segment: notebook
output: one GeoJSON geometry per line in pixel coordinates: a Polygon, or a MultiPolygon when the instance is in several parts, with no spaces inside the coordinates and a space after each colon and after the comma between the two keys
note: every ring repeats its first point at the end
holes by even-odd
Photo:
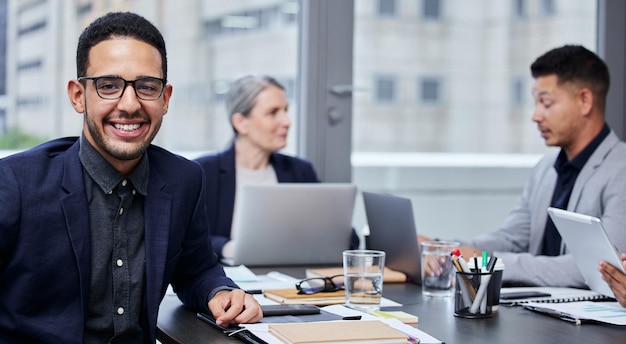
{"type": "Polygon", "coordinates": [[[271,185],[246,185],[242,186],[235,205],[234,231],[235,235],[233,257],[221,261],[227,265],[269,266],[341,264],[343,251],[349,248],[356,191],[356,185],[344,183],[282,183],[271,185]]]}
{"type": "Polygon", "coordinates": [[[297,288],[292,288],[288,289],[267,289],[263,291],[263,295],[267,298],[280,304],[309,304],[321,306],[321,305],[344,304],[346,300],[345,290],[342,290],[330,292],[324,292],[313,294],[299,294],[297,288]]]}
{"type": "Polygon", "coordinates": [[[591,290],[565,287],[508,287],[506,288],[502,288],[500,294],[500,304],[513,305],[519,305],[531,302],[542,303],[559,303],[581,301],[607,301],[613,299],[591,290]],[[545,295],[539,296],[532,296],[517,298],[509,298],[508,295],[519,293],[528,293],[530,292],[538,292],[545,295]]]}
{"type": "Polygon", "coordinates": [[[294,344],[343,343],[382,343],[389,344],[396,343],[405,344],[409,341],[407,335],[378,320],[360,321],[350,320],[346,321],[320,322],[295,323],[285,324],[268,324],[269,332],[285,343],[294,344]]]}
{"type": "MultiPolygon", "coordinates": [[[[322,268],[309,268],[305,270],[306,278],[313,278],[326,277],[344,274],[343,267],[326,267],[322,268]]],[[[407,276],[405,273],[392,269],[385,265],[383,272],[383,283],[403,283],[407,281],[407,276]]]]}
{"type": "Polygon", "coordinates": [[[421,279],[420,254],[418,246],[417,233],[414,220],[412,204],[409,199],[388,194],[383,194],[368,192],[362,192],[370,234],[366,239],[366,247],[370,249],[386,251],[385,266],[406,274],[411,282],[420,284],[421,279]]]}
{"type": "Polygon", "coordinates": [[[600,261],[604,260],[619,269],[624,271],[619,255],[615,247],[611,242],[599,218],[560,209],[549,207],[548,213],[560,234],[564,242],[569,253],[571,253],[581,273],[590,289],[604,295],[613,296],[613,293],[607,283],[602,279],[602,275],[597,269],[600,261]]]}

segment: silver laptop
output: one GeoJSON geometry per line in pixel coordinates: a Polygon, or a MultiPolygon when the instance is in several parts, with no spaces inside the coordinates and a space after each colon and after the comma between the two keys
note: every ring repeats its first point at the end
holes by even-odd
{"type": "Polygon", "coordinates": [[[268,266],[342,264],[342,251],[349,248],[355,199],[357,188],[354,184],[334,183],[282,183],[271,185],[244,185],[241,189],[235,205],[234,226],[235,236],[233,258],[223,259],[223,263],[229,265],[268,266]]]}
{"type": "Polygon", "coordinates": [[[617,249],[611,242],[599,218],[560,209],[549,207],[548,213],[566,245],[567,252],[571,253],[581,273],[590,289],[604,295],[613,296],[613,293],[607,283],[602,279],[602,275],[597,269],[600,261],[604,260],[622,271],[624,271],[617,249]]]}
{"type": "Polygon", "coordinates": [[[413,283],[421,283],[421,275],[420,254],[418,246],[417,233],[415,225],[412,204],[409,199],[387,194],[382,194],[367,192],[362,192],[366,215],[370,233],[366,240],[366,247],[369,249],[382,250],[386,252],[385,265],[390,268],[405,273],[413,283]]]}

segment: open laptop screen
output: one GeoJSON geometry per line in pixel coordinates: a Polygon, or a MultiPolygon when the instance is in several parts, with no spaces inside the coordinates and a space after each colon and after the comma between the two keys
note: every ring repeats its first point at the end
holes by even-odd
{"type": "Polygon", "coordinates": [[[234,254],[232,259],[223,259],[224,264],[237,265],[243,264],[252,266],[342,264],[342,251],[349,248],[351,233],[353,212],[356,193],[356,186],[352,184],[336,183],[282,183],[271,185],[243,185],[237,198],[233,231],[237,234],[234,243],[234,254]]]}

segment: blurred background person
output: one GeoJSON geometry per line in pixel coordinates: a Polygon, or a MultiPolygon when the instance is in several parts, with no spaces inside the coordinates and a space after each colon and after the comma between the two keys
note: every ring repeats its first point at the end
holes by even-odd
{"type": "MultiPolygon", "coordinates": [[[[286,144],[291,121],[288,115],[288,100],[284,87],[272,77],[264,76],[247,75],[236,80],[232,83],[226,97],[226,107],[234,133],[234,140],[225,150],[195,159],[203,166],[207,179],[207,200],[212,246],[219,256],[228,258],[232,256],[233,244],[236,233],[232,233],[235,201],[241,187],[246,184],[307,183],[316,183],[320,182],[312,163],[304,159],[278,153],[286,144]]],[[[350,248],[359,248],[359,239],[353,229],[350,248]]]]}
{"type": "Polygon", "coordinates": [[[598,55],[579,45],[567,45],[550,50],[535,60],[531,66],[531,72],[534,82],[532,93],[535,100],[535,111],[532,116],[546,145],[561,148],[556,152],[545,155],[534,167],[518,202],[499,229],[467,240],[458,240],[462,245],[460,251],[467,258],[484,250],[502,259],[506,266],[503,275],[503,284],[511,285],[546,286],[587,288],[585,280],[547,213],[549,206],[576,212],[601,218],[609,236],[620,251],[626,248],[626,214],[623,209],[626,202],[626,145],[608,125],[605,120],[605,105],[610,83],[609,68],[598,55]]]}

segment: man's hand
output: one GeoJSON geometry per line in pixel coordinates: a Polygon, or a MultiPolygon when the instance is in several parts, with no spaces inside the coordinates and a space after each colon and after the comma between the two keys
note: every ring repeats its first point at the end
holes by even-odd
{"type": "MultiPolygon", "coordinates": [[[[626,275],[620,270],[605,261],[601,261],[599,265],[598,270],[602,273],[602,277],[607,283],[613,292],[617,301],[619,302],[622,307],[626,307],[626,275]]],[[[625,270],[626,268],[626,252],[621,254],[622,264],[625,270]]]]}
{"type": "Polygon", "coordinates": [[[226,327],[230,324],[252,323],[260,321],[263,316],[262,311],[260,306],[253,296],[246,293],[243,290],[238,289],[234,290],[224,290],[217,293],[208,303],[208,307],[213,316],[216,320],[216,324],[226,327]]]}

